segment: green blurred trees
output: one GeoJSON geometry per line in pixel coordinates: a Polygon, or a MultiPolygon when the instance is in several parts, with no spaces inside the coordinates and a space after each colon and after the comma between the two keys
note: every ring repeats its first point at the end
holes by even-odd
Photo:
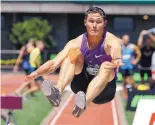
{"type": "Polygon", "coordinates": [[[26,20],[23,22],[18,22],[14,24],[13,25],[12,30],[10,31],[12,31],[9,37],[13,44],[18,44],[23,45],[30,39],[39,40],[43,40],[47,48],[55,47],[56,43],[53,39],[53,37],[51,35],[52,30],[52,26],[50,25],[49,25],[48,21],[44,19],[45,20],[38,18],[31,18],[33,19],[26,20]]]}

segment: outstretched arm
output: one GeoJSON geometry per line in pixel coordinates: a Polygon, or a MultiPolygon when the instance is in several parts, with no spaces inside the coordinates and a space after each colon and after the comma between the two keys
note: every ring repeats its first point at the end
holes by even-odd
{"type": "Polygon", "coordinates": [[[56,59],[50,60],[48,61],[41,66],[35,71],[31,73],[31,74],[27,76],[26,80],[32,80],[38,77],[39,76],[50,73],[50,72],[54,72],[59,66],[60,68],[60,66],[62,62],[65,58],[67,56],[68,52],[70,49],[70,48],[74,47],[73,41],[74,41],[73,39],[71,42],[70,40],[61,52],[59,52],[59,54],[54,58],[56,59]]]}
{"type": "Polygon", "coordinates": [[[110,54],[112,58],[112,62],[114,65],[114,69],[116,66],[118,72],[119,66],[125,65],[122,63],[122,44],[121,40],[114,36],[107,42],[107,44],[110,48],[110,54]]]}
{"type": "Polygon", "coordinates": [[[138,39],[138,43],[137,44],[139,48],[142,48],[143,38],[144,35],[148,33],[146,32],[148,31],[145,30],[141,31],[138,39]]]}

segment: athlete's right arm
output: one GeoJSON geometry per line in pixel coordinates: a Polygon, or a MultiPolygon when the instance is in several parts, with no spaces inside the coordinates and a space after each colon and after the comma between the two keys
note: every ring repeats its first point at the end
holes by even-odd
{"type": "Polygon", "coordinates": [[[20,50],[19,55],[16,61],[15,65],[13,69],[13,72],[17,72],[18,70],[20,62],[21,63],[23,55],[24,55],[25,47],[24,45],[20,50]]]}
{"type": "Polygon", "coordinates": [[[26,80],[32,80],[38,77],[39,76],[53,72],[59,67],[60,67],[61,64],[63,60],[64,60],[68,53],[70,49],[71,48],[75,46],[76,46],[74,41],[76,40],[72,40],[70,41],[69,41],[61,52],[59,52],[57,56],[52,60],[50,60],[45,63],[41,66],[35,71],[31,73],[31,74],[27,76],[26,80]]]}
{"type": "Polygon", "coordinates": [[[139,48],[142,48],[143,36],[148,33],[146,32],[148,31],[144,30],[142,31],[141,31],[138,39],[138,43],[137,43],[139,48]]]}

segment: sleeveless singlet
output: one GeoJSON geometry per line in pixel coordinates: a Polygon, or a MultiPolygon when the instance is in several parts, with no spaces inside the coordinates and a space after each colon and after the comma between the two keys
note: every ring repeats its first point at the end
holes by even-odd
{"type": "Polygon", "coordinates": [[[134,68],[135,67],[131,64],[131,60],[132,60],[134,56],[134,52],[132,48],[132,44],[128,44],[125,48],[125,45],[122,46],[122,58],[124,64],[126,64],[120,67],[122,69],[129,69],[130,70],[134,68]]]}
{"type": "Polygon", "coordinates": [[[102,39],[99,43],[97,47],[93,49],[90,50],[87,45],[88,41],[87,37],[87,33],[84,33],[83,35],[81,47],[81,51],[84,57],[84,61],[86,65],[86,71],[91,75],[97,75],[99,71],[99,69],[102,63],[106,61],[110,61],[112,60],[111,56],[106,54],[104,48],[104,41],[106,36],[106,32],[105,32],[102,39]]]}

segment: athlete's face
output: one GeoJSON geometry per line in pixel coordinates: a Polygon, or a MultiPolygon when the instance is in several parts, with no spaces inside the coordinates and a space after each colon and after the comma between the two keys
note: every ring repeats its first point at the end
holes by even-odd
{"type": "Polygon", "coordinates": [[[104,28],[106,24],[106,20],[105,22],[103,18],[99,13],[92,13],[88,14],[87,18],[84,20],[85,22],[86,29],[89,35],[94,36],[98,36],[103,34],[104,28]]]}
{"type": "Polygon", "coordinates": [[[130,39],[128,35],[124,35],[122,38],[122,39],[124,43],[124,45],[127,45],[129,43],[130,39]]]}

